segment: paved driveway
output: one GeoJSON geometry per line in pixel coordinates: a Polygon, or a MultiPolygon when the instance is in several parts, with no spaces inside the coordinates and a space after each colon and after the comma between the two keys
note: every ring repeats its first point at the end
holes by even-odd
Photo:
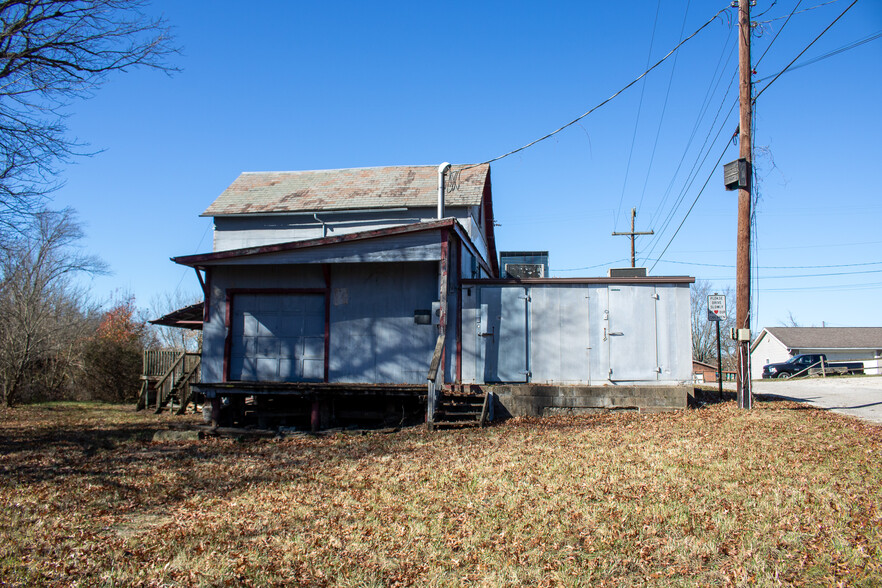
{"type": "Polygon", "coordinates": [[[754,394],[771,394],[840,413],[849,415],[873,422],[882,423],[882,376],[869,376],[865,377],[837,377],[754,381],[754,394]]]}

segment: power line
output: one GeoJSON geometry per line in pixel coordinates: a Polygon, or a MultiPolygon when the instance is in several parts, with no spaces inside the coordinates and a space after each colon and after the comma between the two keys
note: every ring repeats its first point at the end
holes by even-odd
{"type": "Polygon", "coordinates": [[[651,272],[664,255],[670,245],[679,232],[710,180],[723,158],[728,149],[728,141],[725,149],[724,148],[702,187],[699,191],[690,207],[687,211],[683,219],[662,252],[649,271],[651,274],[651,272]]]}
{"type": "Polygon", "coordinates": [[[787,18],[768,45],[765,50],[757,61],[753,65],[754,68],[758,67],[760,63],[776,40],[780,34],[784,29],[800,5],[802,0],[799,0],[787,18]]]}
{"type": "Polygon", "coordinates": [[[594,269],[600,267],[607,267],[614,263],[616,263],[624,261],[628,261],[628,258],[621,258],[594,265],[575,268],[569,268],[563,269],[555,268],[551,268],[551,271],[556,272],[561,272],[578,271],[590,269],[594,269]]]}
{"type": "Polygon", "coordinates": [[[816,42],[857,3],[858,0],[853,0],[853,2],[814,39],[782,70],[753,97],[753,102],[757,101],[760,95],[767,89],[784,73],[816,42]]]}
{"type": "MultiPolygon", "coordinates": [[[[838,2],[840,0],[829,0],[829,1],[804,9],[798,12],[792,14],[800,14],[838,2]]],[[[789,17],[780,16],[764,21],[758,21],[757,24],[765,24],[769,23],[789,17]]],[[[757,16],[762,16],[765,12],[759,15],[757,16]]]]}
{"type": "MultiPolygon", "coordinates": [[[[878,31],[869,36],[811,59],[789,68],[789,72],[821,61],[875,40],[882,38],[882,31],[878,31]]],[[[772,78],[785,72],[782,71],[765,77],[758,80],[754,83],[759,83],[772,78]]]]}
{"type": "MultiPolygon", "coordinates": [[[[664,100],[657,130],[653,145],[639,202],[637,208],[642,210],[642,203],[644,199],[658,144],[659,139],[665,116],[673,81],[679,54],[674,57],[664,100]]],[[[684,32],[689,9],[691,2],[687,2],[686,8],[681,26],[680,37],[682,39],[684,32]]],[[[725,53],[725,44],[722,52],[712,80],[716,77],[722,62],[723,56],[725,53]]],[[[730,27],[730,35],[734,29],[730,27]]],[[[650,225],[652,218],[650,217],[650,225]]]]}
{"type": "MultiPolygon", "coordinates": [[[[758,269],[822,269],[831,268],[854,267],[860,267],[876,265],[882,265],[882,261],[878,262],[855,263],[847,264],[818,265],[802,266],[754,266],[758,269]]],[[[691,265],[707,267],[734,268],[734,265],[720,264],[715,264],[692,262],[669,260],[663,260],[667,263],[671,263],[685,265],[691,265]]]]}
{"type": "MultiPolygon", "coordinates": [[[[636,140],[645,93],[646,79],[644,78],[641,88],[639,103],[629,153],[628,159],[624,176],[622,191],[616,213],[614,222],[614,226],[617,227],[618,220],[622,205],[623,200],[625,193],[636,140]]],[[[657,28],[658,18],[660,10],[661,0],[658,0],[649,47],[646,64],[645,68],[650,66],[653,46],[657,28]]]]}
{"type": "MultiPolygon", "coordinates": [[[[680,193],[680,194],[662,224],[662,228],[658,231],[658,237],[653,241],[648,254],[644,257],[649,258],[652,254],[656,247],[660,242],[663,234],[673,219],[685,196],[697,177],[698,172],[704,164],[719,136],[725,126],[728,118],[738,103],[736,99],[729,111],[725,116],[721,125],[707,150],[702,158],[701,154],[710,136],[710,130],[701,149],[700,149],[692,168],[687,176],[687,181],[680,193]],[[699,164],[699,159],[701,160],[699,164]]],[[[725,95],[724,97],[724,101],[718,110],[713,123],[715,123],[723,106],[725,103],[725,95]]],[[[687,212],[687,216],[694,206],[698,196],[690,207],[689,212],[687,212]]],[[[709,176],[701,190],[703,191],[710,178],[709,176]]],[[[665,247],[666,251],[671,242],[670,240],[665,247]]],[[[682,222],[679,228],[678,226],[677,233],[682,226],[682,222]]],[[[720,160],[723,158],[721,153],[720,160]]],[[[737,129],[734,136],[737,135],[737,129]]],[[[673,185],[673,181],[672,179],[671,185],[673,185]]],[[[699,192],[700,197],[701,192],[699,192]]]]}
{"type": "Polygon", "coordinates": [[[763,292],[788,292],[807,291],[811,290],[818,291],[831,291],[835,292],[844,291],[867,290],[873,290],[882,288],[882,282],[871,282],[867,283],[846,284],[825,286],[810,286],[783,288],[762,288],[763,292]]]}
{"type": "Polygon", "coordinates": [[[664,62],[683,45],[690,40],[719,17],[723,13],[729,8],[727,7],[718,11],[715,15],[702,25],[689,36],[683,40],[657,62],[621,89],[583,114],[553,131],[523,146],[483,162],[469,165],[462,168],[463,170],[491,163],[497,161],[526,149],[553,136],[578,122],[617,97],[635,84],[664,62]]]}
{"type": "MultiPolygon", "coordinates": [[[[702,106],[696,118],[685,147],[670,181],[667,186],[661,199],[650,217],[650,226],[655,226],[655,219],[665,207],[671,194],[671,192],[701,123],[710,105],[710,99],[715,93],[723,79],[723,71],[721,65],[729,39],[723,47],[716,69],[704,98],[702,106]]],[[[723,94],[723,98],[710,126],[710,130],[696,156],[696,160],[686,177],[687,184],[695,171],[703,150],[726,102],[727,97],[737,76],[737,68],[731,78],[728,86],[723,94]]],[[[677,198],[677,202],[662,222],[663,227],[656,235],[650,245],[650,254],[661,240],[664,231],[672,216],[675,212],[682,198],[682,194],[677,198]]],[[[737,44],[732,47],[728,59],[731,59],[737,44]]],[[[736,100],[726,117],[727,118],[736,104],[736,100]]],[[[730,29],[730,40],[732,31],[730,29]]]]}

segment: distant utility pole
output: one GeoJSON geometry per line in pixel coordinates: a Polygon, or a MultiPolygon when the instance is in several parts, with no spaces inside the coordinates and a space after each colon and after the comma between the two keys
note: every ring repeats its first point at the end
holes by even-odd
{"type": "Polygon", "coordinates": [[[740,139],[740,158],[746,160],[747,178],[746,185],[738,189],[738,210],[736,280],[736,327],[738,331],[737,343],[738,355],[737,398],[739,408],[748,409],[752,408],[752,398],[749,367],[750,337],[750,254],[751,220],[752,165],[752,71],[750,51],[751,24],[750,19],[750,0],[738,0],[739,64],[740,139]]]}
{"type": "Polygon", "coordinates": [[[635,232],[635,228],[636,208],[632,208],[631,219],[631,232],[613,232],[612,236],[630,236],[631,240],[631,266],[632,268],[636,267],[635,252],[635,237],[638,235],[650,235],[654,234],[654,231],[640,232],[635,232]]]}

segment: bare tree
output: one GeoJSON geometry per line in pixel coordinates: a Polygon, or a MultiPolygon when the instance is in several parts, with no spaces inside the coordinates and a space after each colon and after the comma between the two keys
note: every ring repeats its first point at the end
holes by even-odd
{"type": "MultiPolygon", "coordinates": [[[[158,340],[163,347],[186,350],[196,352],[201,346],[201,331],[180,328],[161,326],[155,326],[158,340]]],[[[154,296],[151,303],[150,312],[155,319],[182,308],[202,302],[203,298],[202,294],[187,293],[178,291],[174,293],[166,293],[154,296]]]]}
{"type": "Polygon", "coordinates": [[[0,250],[0,401],[8,405],[14,404],[26,390],[36,387],[56,391],[67,381],[80,356],[79,348],[84,342],[91,323],[85,293],[75,285],[74,277],[80,274],[95,274],[106,272],[106,265],[96,257],[83,252],[76,246],[83,234],[72,210],[68,209],[58,212],[44,212],[34,215],[31,228],[0,250]]]}
{"type": "Polygon", "coordinates": [[[56,187],[56,165],[81,152],[84,146],[66,136],[65,110],[74,99],[87,97],[104,82],[109,73],[142,66],[171,71],[165,60],[174,50],[166,23],[161,19],[148,18],[142,11],[146,0],[0,0],[0,159],[0,234],[6,234],[15,229],[22,216],[43,209],[46,194],[56,187]]]}
{"type": "MultiPolygon", "coordinates": [[[[697,279],[691,290],[692,335],[693,359],[714,365],[717,359],[716,336],[716,328],[713,321],[708,320],[707,301],[708,295],[717,293],[710,282],[697,279]]],[[[729,336],[730,329],[735,326],[734,313],[727,308],[727,318],[720,323],[721,341],[721,348],[724,369],[731,367],[735,350],[735,344],[729,336]]],[[[720,293],[726,296],[727,306],[731,306],[734,299],[731,288],[726,287],[720,293]]]]}

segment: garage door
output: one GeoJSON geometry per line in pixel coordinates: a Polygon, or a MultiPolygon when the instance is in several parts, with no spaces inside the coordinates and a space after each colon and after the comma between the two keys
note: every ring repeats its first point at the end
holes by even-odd
{"type": "Polygon", "coordinates": [[[322,381],[324,377],[325,300],[322,294],[238,294],[233,297],[230,363],[230,381],[272,381],[283,382],[322,381]]]}

